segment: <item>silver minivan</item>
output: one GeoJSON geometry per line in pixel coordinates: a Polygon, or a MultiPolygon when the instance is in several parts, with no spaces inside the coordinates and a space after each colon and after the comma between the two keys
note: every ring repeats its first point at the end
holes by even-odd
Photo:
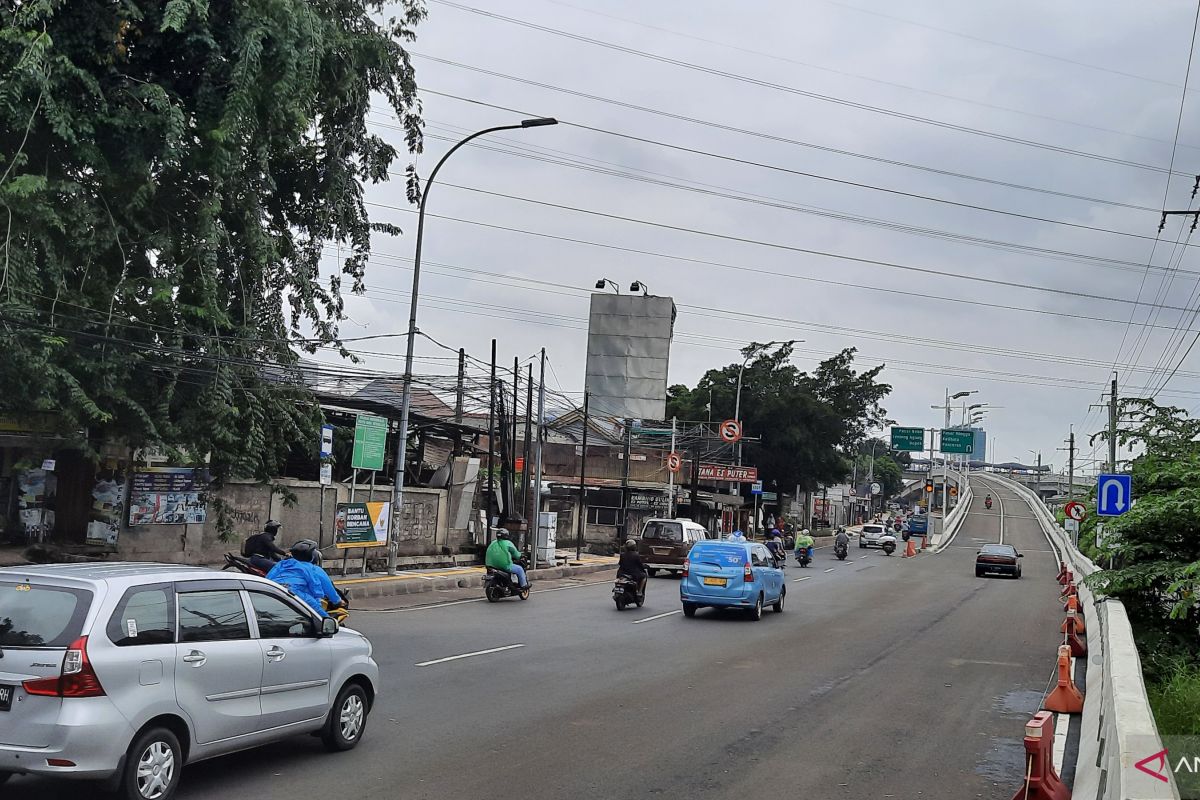
{"type": "Polygon", "coordinates": [[[231,576],[211,569],[147,563],[90,563],[0,568],[0,784],[19,773],[102,780],[131,800],[169,800],[179,785],[182,765],[301,734],[318,734],[330,750],[348,750],[359,743],[377,690],[378,670],[367,638],[313,612],[306,604],[273,582],[247,575],[231,576]]]}

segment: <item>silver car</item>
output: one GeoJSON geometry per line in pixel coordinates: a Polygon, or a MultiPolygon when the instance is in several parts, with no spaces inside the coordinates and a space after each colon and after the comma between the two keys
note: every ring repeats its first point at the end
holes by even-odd
{"type": "Polygon", "coordinates": [[[300,734],[319,734],[330,751],[348,750],[359,743],[378,687],[378,670],[367,638],[315,613],[294,596],[266,579],[199,568],[143,563],[102,563],[0,568],[0,784],[16,773],[103,780],[129,800],[168,800],[177,790],[183,765],[300,734]]]}
{"type": "Polygon", "coordinates": [[[887,535],[884,525],[880,523],[863,524],[859,538],[859,548],[876,547],[882,547],[883,538],[887,535]]]}

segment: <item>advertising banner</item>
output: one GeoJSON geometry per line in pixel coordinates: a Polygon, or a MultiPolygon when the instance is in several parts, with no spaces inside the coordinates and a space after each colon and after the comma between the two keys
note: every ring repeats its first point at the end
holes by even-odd
{"type": "Polygon", "coordinates": [[[130,488],[128,525],[132,526],[154,524],[205,524],[207,517],[206,501],[210,474],[204,469],[170,467],[141,468],[133,472],[130,488]]]}
{"type": "Polygon", "coordinates": [[[710,480],[745,483],[755,483],[758,479],[757,467],[705,464],[701,463],[699,467],[699,478],[703,480],[710,480]]]}
{"type": "Polygon", "coordinates": [[[369,502],[367,503],[338,503],[335,515],[334,540],[337,547],[343,548],[386,546],[388,541],[388,521],[390,517],[391,502],[369,502]]]}

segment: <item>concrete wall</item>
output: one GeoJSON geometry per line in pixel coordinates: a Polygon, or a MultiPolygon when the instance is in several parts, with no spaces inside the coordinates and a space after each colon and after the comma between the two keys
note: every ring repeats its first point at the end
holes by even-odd
{"type": "MultiPolygon", "coordinates": [[[[319,541],[324,548],[332,545],[333,519],[337,503],[350,501],[350,484],[336,484],[325,488],[323,499],[320,483],[283,478],[278,483],[294,496],[294,503],[285,503],[284,495],[273,491],[269,485],[246,481],[228,481],[219,492],[210,493],[207,522],[202,525],[123,525],[118,539],[116,559],[195,564],[219,564],[227,551],[239,552],[244,538],[261,531],[266,520],[275,519],[283,523],[278,542],[284,547],[299,539],[309,538],[319,541]],[[218,529],[218,504],[222,504],[233,531],[229,541],[221,541],[218,529]]],[[[400,556],[438,555],[446,548],[454,554],[470,539],[466,529],[452,531],[449,527],[448,494],[446,490],[409,487],[405,489],[404,507],[400,517],[398,552],[400,556]]],[[[373,496],[378,502],[390,499],[391,487],[378,487],[373,496]]],[[[368,502],[370,492],[360,485],[353,496],[356,502],[368,502]]]]}

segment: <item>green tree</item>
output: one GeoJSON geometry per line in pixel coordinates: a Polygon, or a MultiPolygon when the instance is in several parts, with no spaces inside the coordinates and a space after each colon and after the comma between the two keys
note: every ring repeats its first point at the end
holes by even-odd
{"type": "MultiPolygon", "coordinates": [[[[803,372],[791,363],[792,345],[786,344],[769,351],[754,343],[742,353],[755,356],[746,367],[743,378],[741,415],[747,435],[762,439],[745,443],[744,460],[759,467],[760,475],[776,481],[779,486],[800,486],[806,489],[843,480],[850,471],[850,458],[866,430],[881,423],[886,413],[879,403],[890,391],[890,385],[875,382],[883,366],[861,372],[854,371],[854,348],[849,348],[820,363],[812,373],[803,372]]],[[[720,420],[734,416],[739,363],[708,371],[692,389],[677,384],[668,390],[668,414],[687,420],[707,420],[710,415],[709,403],[711,398],[711,419],[720,420]]]]}
{"type": "Polygon", "coordinates": [[[0,315],[2,414],[52,412],[65,432],[159,447],[196,460],[208,458],[217,475],[272,475],[292,444],[316,437],[317,411],[295,369],[299,351],[338,346],[344,289],[361,293],[373,230],[400,231],[369,219],[363,200],[364,184],[385,180],[398,151],[368,130],[366,120],[373,96],[387,103],[399,118],[409,151],[420,151],[421,137],[414,73],[405,46],[425,12],[419,0],[278,0],[165,0],[19,0],[0,13],[0,315]],[[319,267],[324,244],[337,241],[345,257],[338,273],[322,277],[319,267]],[[388,8],[399,16],[382,21],[388,8]]]}
{"type": "Polygon", "coordinates": [[[1090,515],[1081,532],[1080,543],[1096,562],[1113,566],[1088,577],[1088,583],[1102,592],[1122,599],[1133,623],[1148,671],[1154,676],[1166,672],[1179,657],[1196,660],[1195,642],[1200,630],[1195,609],[1200,588],[1200,420],[1189,418],[1182,408],[1161,407],[1148,400],[1132,399],[1122,402],[1122,418],[1132,422],[1119,431],[1119,445],[1132,445],[1142,453],[1130,463],[1135,505],[1124,515],[1104,520],[1103,546],[1095,547],[1095,515],[1090,515]]]}

